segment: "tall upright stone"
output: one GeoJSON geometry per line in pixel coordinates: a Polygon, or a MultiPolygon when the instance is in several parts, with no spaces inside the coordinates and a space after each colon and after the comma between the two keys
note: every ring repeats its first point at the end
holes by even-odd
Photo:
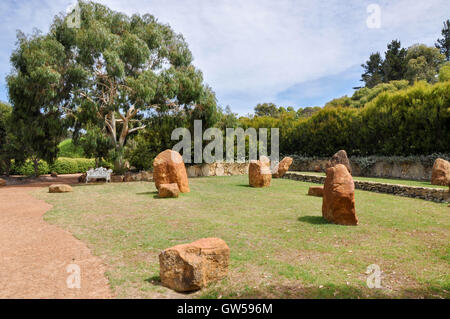
{"type": "Polygon", "coordinates": [[[293,162],[293,159],[290,157],[285,157],[275,166],[273,175],[271,175],[275,178],[280,178],[284,176],[285,174],[289,169],[293,162]]]}
{"type": "Polygon", "coordinates": [[[328,162],[327,161],[326,168],[334,167],[338,164],[341,164],[345,166],[351,175],[352,173],[352,169],[347,154],[345,150],[339,150],[338,152],[334,154],[328,162]]]}
{"type": "Polygon", "coordinates": [[[186,193],[190,191],[189,186],[188,179],[184,162],[182,156],[178,152],[170,150],[165,150],[158,155],[154,160],[153,165],[153,178],[156,186],[159,191],[159,185],[164,184],[169,184],[176,183],[181,193],[186,193]]]}
{"type": "Polygon", "coordinates": [[[439,158],[435,160],[432,170],[431,183],[431,184],[436,185],[441,185],[446,186],[450,185],[450,162],[440,158],[439,158]]]}
{"type": "Polygon", "coordinates": [[[265,187],[270,186],[271,181],[272,177],[272,173],[270,167],[270,159],[266,156],[261,156],[260,160],[252,160],[249,165],[249,182],[250,186],[255,187],[265,187]]]}
{"type": "Polygon", "coordinates": [[[342,164],[337,164],[336,166],[328,168],[326,171],[326,177],[324,185],[323,194],[322,214],[325,219],[335,224],[348,225],[358,225],[358,220],[355,208],[355,190],[353,178],[346,167],[342,164]]]}

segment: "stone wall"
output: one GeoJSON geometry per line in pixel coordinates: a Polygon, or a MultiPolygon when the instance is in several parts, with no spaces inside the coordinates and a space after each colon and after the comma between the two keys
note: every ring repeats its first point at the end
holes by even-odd
{"type": "MultiPolygon", "coordinates": [[[[425,180],[429,181],[431,179],[432,165],[425,165],[421,163],[408,161],[401,162],[396,162],[385,160],[378,160],[367,168],[361,168],[360,165],[350,158],[349,158],[354,176],[380,177],[381,178],[394,178],[416,180],[425,180]]],[[[317,159],[306,161],[300,161],[295,159],[290,169],[292,171],[311,171],[309,172],[317,171],[316,168],[319,167],[321,171],[325,171],[326,164],[328,160],[326,159],[317,159]]]]}
{"type": "MultiPolygon", "coordinates": [[[[142,181],[153,182],[153,173],[148,171],[143,171],[139,172],[128,172],[122,175],[111,175],[111,182],[115,183],[124,182],[133,182],[142,181]]],[[[78,177],[78,181],[81,183],[85,183],[86,179],[86,173],[83,174],[78,177]]],[[[103,182],[106,180],[104,179],[98,179],[98,181],[103,182]]],[[[93,181],[97,182],[97,180],[92,178],[92,182],[93,181]]],[[[91,179],[89,180],[91,183],[91,179]]]]}
{"type": "MultiPolygon", "coordinates": [[[[374,192],[391,194],[399,196],[418,198],[431,201],[440,202],[450,202],[450,194],[449,190],[438,188],[431,188],[410,186],[394,184],[388,184],[375,182],[361,181],[354,181],[356,190],[357,189],[374,192]]],[[[287,172],[283,178],[300,181],[313,183],[324,184],[325,178],[324,176],[316,176],[298,173],[299,172],[287,172]]]]}
{"type": "Polygon", "coordinates": [[[206,164],[192,165],[186,167],[187,171],[188,177],[215,176],[227,176],[240,175],[244,175],[248,174],[249,163],[214,163],[210,164],[206,164]]]}

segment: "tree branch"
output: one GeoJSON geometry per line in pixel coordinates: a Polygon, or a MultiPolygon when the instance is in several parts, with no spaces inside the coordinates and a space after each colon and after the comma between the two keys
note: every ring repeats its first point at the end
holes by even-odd
{"type": "Polygon", "coordinates": [[[130,134],[136,131],[141,130],[146,128],[146,125],[142,125],[144,126],[134,128],[128,131],[128,134],[130,134]]]}

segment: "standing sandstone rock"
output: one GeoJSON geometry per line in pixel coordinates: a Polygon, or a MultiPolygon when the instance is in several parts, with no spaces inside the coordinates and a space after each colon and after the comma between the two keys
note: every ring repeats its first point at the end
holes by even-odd
{"type": "Polygon", "coordinates": [[[0,178],[0,187],[5,186],[6,186],[6,181],[4,179],[0,178]]]}
{"type": "Polygon", "coordinates": [[[270,167],[270,159],[266,156],[261,156],[260,160],[252,160],[249,165],[249,182],[250,186],[255,187],[265,187],[270,186],[271,181],[272,177],[272,173],[270,167]]]}
{"type": "Polygon", "coordinates": [[[221,239],[217,238],[204,238],[192,243],[174,246],[165,250],[159,255],[160,267],[160,277],[163,285],[178,292],[184,292],[198,290],[206,286],[211,282],[224,278],[228,272],[230,250],[226,243],[221,239]]]}
{"type": "Polygon", "coordinates": [[[54,184],[50,186],[49,187],[49,193],[63,193],[72,192],[72,188],[70,185],[64,184],[54,184]]]}
{"type": "Polygon", "coordinates": [[[276,178],[280,178],[284,176],[285,174],[289,169],[293,162],[293,159],[290,157],[286,157],[275,167],[273,177],[276,178]]]}
{"type": "Polygon", "coordinates": [[[181,155],[177,152],[171,150],[167,150],[162,152],[154,159],[153,165],[154,169],[153,172],[153,177],[155,184],[156,188],[159,189],[159,185],[164,184],[170,184],[174,183],[178,184],[179,189],[182,193],[186,193],[190,191],[186,169],[181,155]]]}
{"type": "Polygon", "coordinates": [[[345,166],[341,164],[337,164],[336,166],[328,168],[326,171],[327,176],[326,176],[323,193],[322,213],[324,218],[332,223],[344,225],[358,225],[358,220],[355,209],[354,185],[353,178],[345,166]]]}
{"type": "Polygon", "coordinates": [[[179,195],[179,189],[177,184],[175,183],[171,183],[173,184],[160,184],[159,187],[159,195],[157,195],[161,198],[177,198],[179,195]]]}
{"type": "Polygon", "coordinates": [[[431,183],[431,184],[436,185],[441,185],[445,186],[449,185],[450,181],[450,162],[440,158],[439,158],[435,160],[432,170],[431,183]]]}
{"type": "Polygon", "coordinates": [[[347,154],[345,150],[340,150],[332,156],[332,158],[327,162],[326,167],[327,168],[333,167],[337,165],[337,164],[341,164],[345,166],[348,170],[350,174],[352,174],[352,170],[347,154]]]}

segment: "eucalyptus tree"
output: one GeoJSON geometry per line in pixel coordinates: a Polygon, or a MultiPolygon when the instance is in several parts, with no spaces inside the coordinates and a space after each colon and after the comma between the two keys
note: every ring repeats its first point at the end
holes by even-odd
{"type": "Polygon", "coordinates": [[[203,84],[202,72],[193,66],[193,57],[182,35],[175,33],[169,25],[160,23],[155,17],[149,14],[128,16],[97,3],[79,1],[74,13],[59,15],[55,17],[48,34],[22,38],[15,53],[16,56],[30,55],[35,59],[23,59],[22,65],[13,62],[14,70],[9,79],[9,83],[20,82],[24,78],[42,78],[43,85],[30,86],[27,90],[32,91],[29,103],[33,104],[42,94],[49,97],[37,105],[42,109],[51,108],[61,114],[61,121],[68,121],[76,132],[93,125],[98,126],[110,139],[115,152],[115,166],[117,170],[123,166],[123,149],[130,135],[146,127],[145,118],[152,114],[183,110],[196,114],[208,110],[215,110],[216,106],[215,96],[211,89],[203,84]],[[79,25],[74,26],[68,18],[72,19],[74,14],[78,14],[79,25]],[[30,48],[26,47],[33,42],[40,44],[30,48]]]}

